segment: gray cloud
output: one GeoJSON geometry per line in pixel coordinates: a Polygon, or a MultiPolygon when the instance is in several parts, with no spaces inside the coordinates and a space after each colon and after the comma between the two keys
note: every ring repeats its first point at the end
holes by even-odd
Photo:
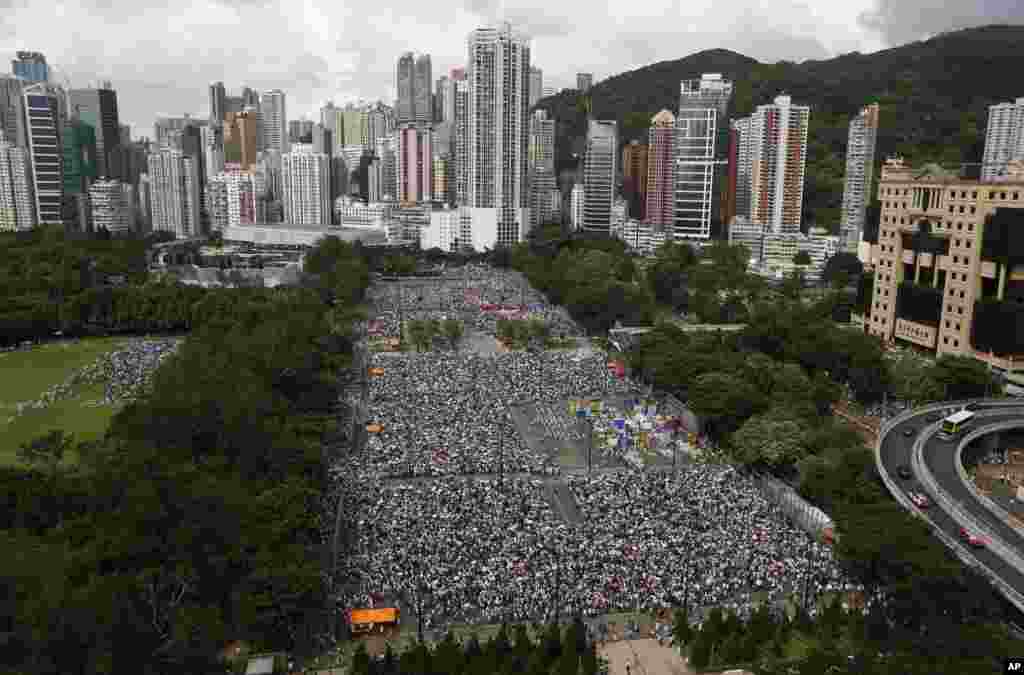
{"type": "Polygon", "coordinates": [[[877,0],[877,7],[860,14],[858,21],[863,28],[880,33],[887,44],[894,46],[929,37],[942,32],[988,24],[1008,23],[1013,24],[1024,23],[1024,3],[1019,0],[968,0],[949,2],[945,0],[877,0]]]}

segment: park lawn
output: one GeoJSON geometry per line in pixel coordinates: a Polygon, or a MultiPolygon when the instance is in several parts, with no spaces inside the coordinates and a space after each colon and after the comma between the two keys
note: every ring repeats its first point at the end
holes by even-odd
{"type": "MultiPolygon", "coordinates": [[[[72,343],[58,343],[43,345],[24,352],[9,352],[0,356],[0,464],[17,464],[16,451],[21,444],[55,429],[60,429],[72,434],[77,441],[90,440],[102,437],[116,408],[109,406],[85,406],[86,401],[101,399],[103,395],[103,385],[79,385],[69,398],[58,401],[46,408],[29,410],[9,421],[13,417],[16,403],[35,400],[50,387],[65,381],[77,370],[93,362],[103,354],[115,350],[124,340],[117,338],[98,338],[72,343]]],[[[67,459],[74,462],[74,456],[67,459]]]]}

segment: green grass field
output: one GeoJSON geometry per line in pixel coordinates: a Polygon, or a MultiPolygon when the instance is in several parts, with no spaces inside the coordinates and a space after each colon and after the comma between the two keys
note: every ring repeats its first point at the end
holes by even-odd
{"type": "Polygon", "coordinates": [[[71,397],[58,401],[41,410],[29,410],[15,418],[16,403],[35,400],[52,386],[64,382],[77,370],[93,362],[102,355],[114,350],[124,341],[120,338],[94,338],[73,343],[67,342],[42,345],[27,351],[0,353],[0,463],[18,463],[15,453],[21,444],[54,429],[60,429],[73,434],[76,440],[89,440],[101,437],[116,410],[109,406],[90,407],[85,402],[102,398],[102,385],[80,385],[72,393],[71,397]]]}

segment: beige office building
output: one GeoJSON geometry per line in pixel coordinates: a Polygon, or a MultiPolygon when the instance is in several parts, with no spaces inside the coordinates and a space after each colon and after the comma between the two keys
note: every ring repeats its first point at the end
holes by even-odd
{"type": "Polygon", "coordinates": [[[1014,175],[999,184],[963,179],[933,164],[914,170],[897,157],[884,162],[879,187],[881,210],[878,242],[871,245],[869,267],[874,267],[874,283],[867,313],[862,319],[868,332],[890,343],[909,343],[936,353],[974,356],[1000,370],[1020,370],[1024,355],[1024,292],[1024,257],[1019,263],[1013,251],[1024,248],[1024,163],[1010,167],[1014,175]]]}

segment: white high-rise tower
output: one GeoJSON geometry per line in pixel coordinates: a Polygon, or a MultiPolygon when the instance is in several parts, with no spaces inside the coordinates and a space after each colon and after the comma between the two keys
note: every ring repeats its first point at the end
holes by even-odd
{"type": "Polygon", "coordinates": [[[319,225],[331,223],[331,199],[329,165],[330,159],[327,154],[314,152],[312,145],[296,144],[292,151],[282,156],[282,184],[284,216],[285,222],[296,224],[312,224],[319,225]]]}
{"type": "Polygon", "coordinates": [[[521,241],[527,232],[529,219],[527,162],[529,127],[528,117],[530,44],[526,36],[514,31],[508,23],[499,28],[476,29],[468,38],[468,77],[469,83],[467,121],[468,150],[467,203],[473,210],[473,245],[477,250],[497,246],[509,246],[521,241]]]}
{"type": "Polygon", "coordinates": [[[879,107],[877,103],[864,108],[850,122],[846,155],[846,164],[840,233],[844,250],[856,254],[862,236],[865,220],[867,204],[870,200],[879,114],[879,107]]]}
{"type": "Polygon", "coordinates": [[[989,114],[986,131],[986,136],[981,177],[985,181],[996,180],[1005,173],[1009,162],[1016,159],[1024,160],[1024,98],[1018,98],[1015,102],[998,104],[989,107],[989,114]]]}
{"type": "Polygon", "coordinates": [[[289,152],[289,141],[285,102],[285,93],[276,89],[262,93],[259,109],[262,126],[262,150],[277,150],[283,154],[289,152]]]}

